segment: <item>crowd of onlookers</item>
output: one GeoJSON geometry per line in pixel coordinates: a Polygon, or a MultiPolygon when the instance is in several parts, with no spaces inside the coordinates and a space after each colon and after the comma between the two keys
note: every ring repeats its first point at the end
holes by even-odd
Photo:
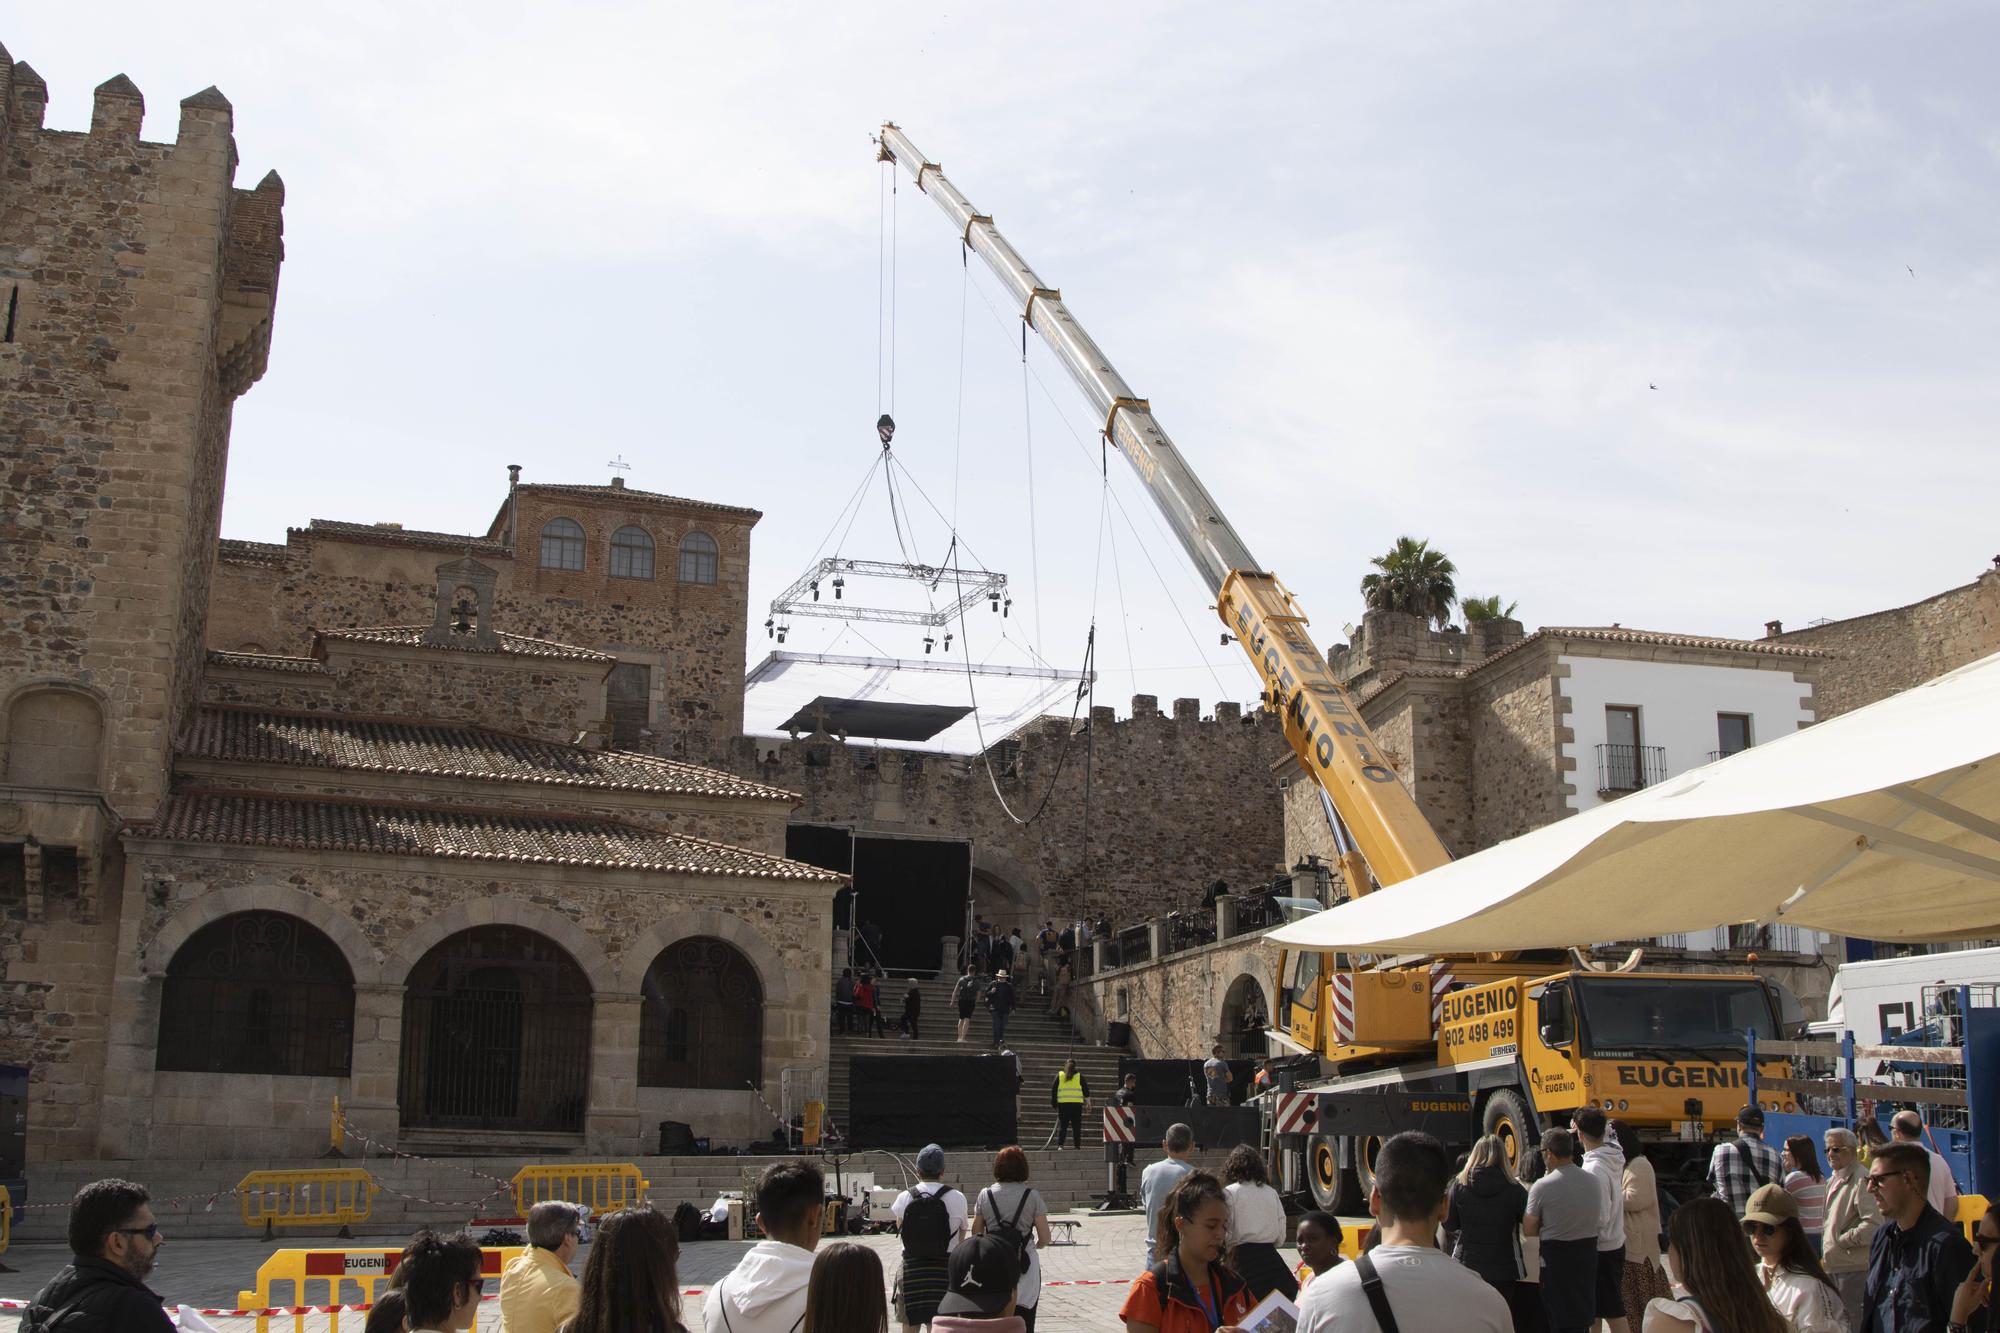
{"type": "MultiPolygon", "coordinates": [[[[1708,1195],[1677,1204],[1661,1188],[1635,1135],[1592,1107],[1541,1136],[1541,1176],[1524,1187],[1499,1137],[1481,1138],[1455,1167],[1439,1140],[1413,1132],[1389,1137],[1375,1156],[1368,1238],[1354,1263],[1341,1261],[1341,1222],[1316,1211],[1296,1223],[1297,1269],[1281,1258],[1289,1220],[1260,1153],[1246,1145],[1231,1152],[1221,1177],[1193,1166],[1190,1126],[1172,1125],[1140,1184],[1147,1248],[1119,1312],[1126,1333],[1236,1333],[1256,1305],[1274,1292],[1297,1302],[1299,1333],[1584,1333],[1600,1324],[1621,1333],[2000,1333],[1992,1299],[2000,1213],[1985,1216],[1971,1246],[1951,1220],[1956,1190],[1913,1113],[1898,1114],[1888,1136],[1828,1129],[1824,1169],[1811,1138],[1764,1144],[1762,1112],[1748,1105],[1710,1159],[1708,1195]],[[1522,1238],[1538,1242],[1538,1280],[1526,1281],[1522,1238]]],[[[1039,1251],[1050,1243],[1049,1213],[1017,1145],[995,1154],[990,1181],[970,1196],[944,1181],[944,1150],[932,1144],[916,1157],[917,1180],[894,1201],[902,1250],[892,1284],[875,1249],[823,1238],[827,1183],[816,1163],[802,1158],[766,1166],[755,1187],[757,1241],[706,1295],[702,1333],[885,1333],[890,1320],[947,1333],[1033,1333],[1042,1285],[1039,1251]]],[[[500,1275],[499,1309],[508,1333],[684,1333],[677,1228],[648,1205],[601,1216],[580,1277],[571,1273],[584,1219],[577,1207],[549,1201],[529,1210],[527,1247],[500,1275]]],[[[28,1305],[23,1333],[100,1333],[173,1328],[146,1280],[165,1241],[142,1186],[108,1179],[84,1186],[72,1201],[68,1237],[73,1259],[28,1305]]],[[[366,1315],[365,1333],[441,1333],[470,1326],[484,1294],[480,1248],[467,1234],[414,1236],[366,1315]]]]}

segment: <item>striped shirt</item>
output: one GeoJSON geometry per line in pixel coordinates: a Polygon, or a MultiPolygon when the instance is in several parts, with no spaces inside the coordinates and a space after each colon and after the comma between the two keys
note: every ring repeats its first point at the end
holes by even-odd
{"type": "Polygon", "coordinates": [[[1803,1172],[1795,1170],[1787,1175],[1783,1182],[1785,1188],[1797,1202],[1800,1213],[1799,1221],[1802,1228],[1809,1236],[1820,1236],[1824,1225],[1826,1185],[1824,1180],[1815,1181],[1803,1172]]]}

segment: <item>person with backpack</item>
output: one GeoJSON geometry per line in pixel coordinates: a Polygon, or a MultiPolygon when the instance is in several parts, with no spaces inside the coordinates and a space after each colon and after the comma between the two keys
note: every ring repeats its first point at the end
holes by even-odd
{"type": "Polygon", "coordinates": [[[1161,1207],[1160,1259],[1132,1282],[1118,1314],[1127,1333],[1238,1333],[1257,1302],[1248,1283],[1224,1262],[1230,1234],[1230,1207],[1223,1184],[1210,1172],[1195,1170],[1180,1178],[1161,1207]]]}
{"type": "Polygon", "coordinates": [[[952,1250],[965,1233],[969,1204],[960,1190],[942,1183],[946,1155],[940,1145],[930,1144],[916,1155],[918,1182],[898,1196],[891,1208],[902,1240],[902,1264],[895,1283],[895,1308],[905,1333],[930,1325],[949,1286],[949,1259],[952,1250]]]}
{"type": "MultiPolygon", "coordinates": [[[[1447,1213],[1452,1162],[1442,1143],[1430,1135],[1408,1131],[1389,1138],[1378,1151],[1369,1209],[1376,1219],[1380,1245],[1312,1282],[1299,1301],[1298,1333],[1350,1333],[1377,1328],[1382,1333],[1512,1333],[1514,1325],[1506,1301],[1484,1278],[1438,1249],[1438,1231],[1447,1213]]],[[[1595,1219],[1584,1234],[1594,1260],[1595,1219]]],[[[1582,1186],[1594,1198],[1594,1186],[1582,1186]]]]}
{"type": "Polygon", "coordinates": [[[1727,1203],[1738,1219],[1742,1218],[1751,1194],[1766,1184],[1782,1182],[1784,1174],[1780,1154],[1761,1139],[1765,1123],[1763,1110],[1751,1103],[1741,1108],[1736,1117],[1737,1139],[1715,1146],[1707,1178],[1715,1196],[1727,1203]]]}
{"type": "Polygon", "coordinates": [[[986,1003],[992,1015],[992,1045],[996,1050],[1002,1047],[1009,1017],[1016,1004],[1016,993],[1007,970],[1003,968],[995,972],[994,981],[987,990],[986,1003]]]}
{"type": "Polygon", "coordinates": [[[1029,1166],[1024,1151],[1017,1145],[1009,1145],[996,1153],[993,1164],[994,1183],[981,1191],[975,1202],[970,1223],[971,1234],[991,1236],[1005,1242],[1018,1257],[1020,1275],[1016,1290],[1016,1313],[1024,1322],[1027,1333],[1033,1333],[1042,1272],[1037,1248],[1049,1246],[1052,1240],[1047,1206],[1037,1191],[1028,1184],[1029,1166]]]}

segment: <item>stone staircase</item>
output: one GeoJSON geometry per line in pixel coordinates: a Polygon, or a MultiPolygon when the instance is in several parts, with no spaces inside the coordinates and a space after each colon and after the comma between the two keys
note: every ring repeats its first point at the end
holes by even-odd
{"type": "MultiPolygon", "coordinates": [[[[1074,1057],[1088,1085],[1092,1104],[1084,1116],[1084,1152],[1101,1161],[1099,1112],[1118,1083],[1119,1051],[1089,1044],[1051,1014],[1045,997],[1018,983],[1018,1005],[1009,1022],[1005,1045],[1020,1058],[1023,1080],[1018,1103],[1017,1141],[1025,1148],[1039,1148],[1050,1140],[1058,1118],[1048,1099],[1051,1082],[1066,1060],[1074,1057]]],[[[956,1011],[950,1000],[954,979],[922,980],[921,1040],[905,1040],[895,1030],[907,981],[892,978],[885,987],[883,1015],[891,1031],[882,1037],[832,1032],[827,1094],[829,1112],[836,1127],[846,1125],[849,1102],[850,1057],[857,1055],[910,1057],[978,1055],[990,1050],[991,1016],[982,1003],[974,1013],[966,1045],[956,1043],[956,1011]]]]}

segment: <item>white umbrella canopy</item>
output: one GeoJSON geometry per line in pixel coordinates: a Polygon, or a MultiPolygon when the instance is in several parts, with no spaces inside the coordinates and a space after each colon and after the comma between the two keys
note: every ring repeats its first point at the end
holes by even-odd
{"type": "Polygon", "coordinates": [[[1778,922],[1869,939],[1943,941],[2000,936],[2000,653],[1897,695],[1568,818],[1277,930],[1270,938],[1287,945],[1390,953],[1511,951],[1648,938],[1729,924],[1778,922]]]}

